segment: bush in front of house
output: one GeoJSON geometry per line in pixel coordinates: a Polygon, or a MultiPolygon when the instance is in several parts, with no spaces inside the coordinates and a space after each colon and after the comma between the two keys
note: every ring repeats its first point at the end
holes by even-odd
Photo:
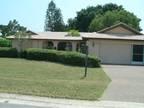
{"type": "Polygon", "coordinates": [[[16,49],[14,48],[4,47],[0,47],[0,57],[9,57],[16,58],[18,55],[18,53],[16,49]]]}
{"type": "MultiPolygon", "coordinates": [[[[42,49],[31,48],[26,50],[25,50],[23,54],[23,57],[27,58],[25,59],[36,60],[49,61],[56,62],[69,65],[76,66],[85,66],[85,55],[80,53],[75,52],[59,51],[54,50],[42,49]]],[[[88,56],[88,66],[91,67],[100,67],[100,61],[99,59],[94,57],[88,56]]]]}
{"type": "Polygon", "coordinates": [[[4,38],[1,38],[0,36],[0,47],[10,47],[11,45],[11,41],[4,38]]]}
{"type": "Polygon", "coordinates": [[[70,30],[67,35],[67,36],[78,37],[80,36],[80,34],[78,30],[70,30]]]}

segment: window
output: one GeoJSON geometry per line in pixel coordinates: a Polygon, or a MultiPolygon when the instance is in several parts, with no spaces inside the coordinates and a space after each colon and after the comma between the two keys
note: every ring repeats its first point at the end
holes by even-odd
{"type": "Polygon", "coordinates": [[[136,62],[144,62],[144,45],[133,45],[133,61],[136,62]]]}
{"type": "Polygon", "coordinates": [[[49,41],[47,44],[47,48],[49,49],[53,49],[54,45],[53,46],[53,42],[49,41]]]}

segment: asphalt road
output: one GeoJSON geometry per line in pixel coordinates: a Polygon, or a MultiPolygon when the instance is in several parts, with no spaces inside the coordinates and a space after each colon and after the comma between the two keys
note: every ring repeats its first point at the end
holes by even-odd
{"type": "MultiPolygon", "coordinates": [[[[20,105],[16,104],[18,105],[14,104],[10,104],[4,103],[0,103],[0,108],[45,108],[43,107],[38,107],[25,105],[20,105]]],[[[49,108],[51,107],[46,107],[49,108]]]]}
{"type": "Polygon", "coordinates": [[[134,66],[116,65],[103,65],[103,67],[108,76],[112,79],[112,81],[105,92],[102,98],[102,100],[120,101],[129,102],[135,102],[144,103],[144,66],[134,66]]]}

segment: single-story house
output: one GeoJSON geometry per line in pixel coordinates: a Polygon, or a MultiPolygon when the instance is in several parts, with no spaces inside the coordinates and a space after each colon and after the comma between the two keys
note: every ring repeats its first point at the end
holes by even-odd
{"type": "MultiPolygon", "coordinates": [[[[75,36],[70,36],[66,35],[69,33],[65,32],[39,32],[37,33],[31,32],[32,36],[28,40],[23,42],[23,46],[22,44],[23,49],[30,48],[47,48],[52,47],[58,50],[63,50],[78,51],[80,47],[81,46],[86,43],[88,47],[88,51],[90,55],[96,56],[99,57],[102,62],[102,63],[115,64],[144,64],[144,35],[138,31],[134,29],[123,23],[120,23],[102,30],[98,32],[87,33],[81,32],[79,37],[75,36]]],[[[18,48],[18,41],[14,36],[10,36],[7,38],[12,40],[12,47],[19,49],[18,48]]]]}

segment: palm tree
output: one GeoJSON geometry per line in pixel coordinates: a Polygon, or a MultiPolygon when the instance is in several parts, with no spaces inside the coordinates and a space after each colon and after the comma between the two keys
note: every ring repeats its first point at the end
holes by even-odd
{"type": "Polygon", "coordinates": [[[30,32],[29,34],[27,31],[28,30],[20,30],[22,31],[17,31],[15,35],[15,37],[18,41],[18,46],[19,58],[21,55],[22,50],[23,52],[23,42],[31,38],[30,32]]]}

